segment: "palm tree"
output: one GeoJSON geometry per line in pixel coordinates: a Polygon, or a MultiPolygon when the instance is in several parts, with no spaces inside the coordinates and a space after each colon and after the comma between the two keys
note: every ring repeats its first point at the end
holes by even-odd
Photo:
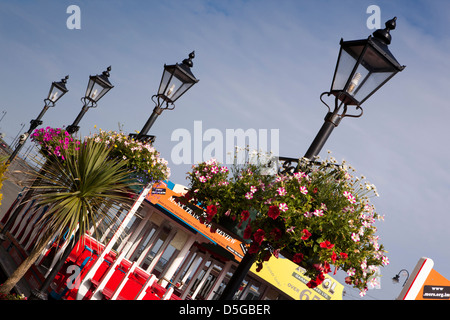
{"type": "Polygon", "coordinates": [[[60,149],[58,155],[50,152],[46,153],[46,163],[37,178],[41,180],[39,185],[34,187],[34,196],[39,206],[49,206],[49,208],[36,225],[40,230],[40,238],[30,254],[0,288],[0,293],[9,293],[15,285],[35,262],[41,253],[52,240],[59,241],[64,234],[73,235],[72,240],[81,238],[91,226],[96,227],[100,220],[107,221],[113,219],[108,212],[113,205],[130,205],[129,188],[132,184],[129,171],[125,160],[110,157],[110,148],[105,144],[96,142],[91,137],[74,148],[60,149]]]}

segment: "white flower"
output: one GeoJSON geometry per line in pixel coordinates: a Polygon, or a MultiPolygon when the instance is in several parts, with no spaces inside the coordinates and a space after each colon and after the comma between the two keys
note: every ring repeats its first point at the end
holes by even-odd
{"type": "Polygon", "coordinates": [[[354,268],[349,268],[347,271],[348,276],[354,276],[356,272],[356,269],[354,268]]]}

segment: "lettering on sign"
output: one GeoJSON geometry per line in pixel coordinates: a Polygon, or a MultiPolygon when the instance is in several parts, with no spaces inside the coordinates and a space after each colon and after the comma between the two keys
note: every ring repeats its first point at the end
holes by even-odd
{"type": "Polygon", "coordinates": [[[426,299],[442,299],[449,300],[450,298],[450,286],[435,286],[425,285],[423,289],[423,298],[426,299]]]}

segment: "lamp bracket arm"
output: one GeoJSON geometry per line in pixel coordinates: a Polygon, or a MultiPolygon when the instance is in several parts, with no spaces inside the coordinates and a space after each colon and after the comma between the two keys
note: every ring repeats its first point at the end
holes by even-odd
{"type": "Polygon", "coordinates": [[[54,107],[55,105],[55,103],[51,100],[47,98],[45,99],[44,100],[45,106],[48,107],[54,107]]]}
{"type": "Polygon", "coordinates": [[[97,107],[97,103],[94,101],[86,97],[82,97],[81,100],[83,104],[84,107],[89,108],[95,108],[97,107]]]}
{"type": "Polygon", "coordinates": [[[161,102],[161,95],[157,94],[159,95],[153,95],[151,98],[152,100],[155,104],[156,108],[158,108],[162,110],[171,110],[175,109],[175,105],[171,102],[167,101],[164,99],[163,98],[161,102]],[[165,100],[166,104],[164,107],[163,105],[165,100]],[[156,97],[156,102],[155,100],[156,97]],[[170,107],[169,105],[170,102],[170,107]]]}
{"type": "Polygon", "coordinates": [[[328,96],[332,95],[331,94],[330,92],[324,92],[320,95],[320,99],[323,104],[328,108],[328,112],[331,112],[331,109],[328,104],[324,101],[322,97],[326,94],[328,96]]]}
{"type": "Polygon", "coordinates": [[[363,114],[363,109],[360,105],[356,105],[356,110],[360,110],[359,114],[347,114],[348,109],[348,105],[346,104],[342,101],[340,101],[340,95],[336,95],[335,100],[335,104],[334,109],[332,112],[330,106],[323,100],[323,96],[325,95],[330,96],[332,92],[323,92],[320,97],[321,102],[328,108],[328,114],[326,118],[327,119],[339,117],[341,119],[347,117],[360,118],[363,114]],[[341,110],[342,108],[342,112],[340,112],[341,110]]]}

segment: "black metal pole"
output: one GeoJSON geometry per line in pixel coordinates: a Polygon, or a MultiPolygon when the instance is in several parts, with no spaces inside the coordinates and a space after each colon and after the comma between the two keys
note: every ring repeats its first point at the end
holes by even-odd
{"type": "Polygon", "coordinates": [[[334,129],[339,123],[341,118],[335,112],[333,113],[329,112],[326,116],[323,124],[304,156],[304,158],[311,160],[319,154],[329,137],[334,129]]]}
{"type": "Polygon", "coordinates": [[[67,127],[67,129],[66,129],[69,134],[73,134],[79,131],[79,127],[78,125],[81,120],[87,111],[89,107],[85,104],[82,108],[80,112],[72,124],[67,127]]]}
{"type": "MultiPolygon", "coordinates": [[[[329,112],[324,119],[324,123],[311,144],[304,157],[311,160],[318,155],[335,127],[339,124],[341,117],[337,113],[338,109],[333,112],[329,112]]],[[[219,300],[232,300],[255,260],[257,254],[251,254],[247,252],[230,279],[222,294],[219,298],[219,300]]]]}
{"type": "Polygon", "coordinates": [[[254,262],[257,254],[251,254],[247,252],[244,257],[239,264],[236,269],[225,288],[218,300],[232,300],[239,288],[241,284],[254,262]]]}
{"type": "Polygon", "coordinates": [[[155,106],[151,115],[140,132],[139,133],[136,138],[138,140],[142,139],[142,138],[147,136],[147,134],[154,123],[158,117],[162,113],[163,109],[158,106],[155,106]]]}
{"type": "Polygon", "coordinates": [[[30,127],[28,131],[26,133],[24,139],[20,140],[17,146],[10,156],[7,161],[8,164],[12,162],[22,148],[28,138],[38,126],[42,124],[42,123],[41,119],[50,106],[46,104],[36,119],[30,121],[30,127]]]}

